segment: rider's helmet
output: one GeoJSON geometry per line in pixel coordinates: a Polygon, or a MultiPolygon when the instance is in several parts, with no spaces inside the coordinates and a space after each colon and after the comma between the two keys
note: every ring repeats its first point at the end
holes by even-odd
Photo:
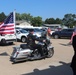
{"type": "Polygon", "coordinates": [[[34,30],[32,28],[29,32],[29,33],[33,34],[34,32],[34,30]]]}

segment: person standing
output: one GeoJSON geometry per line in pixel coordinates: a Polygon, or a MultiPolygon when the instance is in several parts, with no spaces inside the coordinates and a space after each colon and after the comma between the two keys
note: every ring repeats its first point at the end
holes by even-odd
{"type": "Polygon", "coordinates": [[[51,28],[48,28],[47,31],[47,33],[50,37],[51,35],[51,28]]]}
{"type": "Polygon", "coordinates": [[[71,62],[71,65],[70,65],[72,69],[73,73],[73,75],[76,75],[76,28],[75,31],[72,33],[74,34],[72,38],[72,45],[74,50],[74,54],[71,62]]]}

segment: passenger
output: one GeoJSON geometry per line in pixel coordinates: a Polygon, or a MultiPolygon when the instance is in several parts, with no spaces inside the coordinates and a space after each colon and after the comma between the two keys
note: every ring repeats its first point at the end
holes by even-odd
{"type": "Polygon", "coordinates": [[[49,44],[50,46],[51,42],[51,37],[50,32],[51,34],[51,29],[49,28],[44,32],[42,34],[42,38],[46,39],[47,44],[49,44]]]}

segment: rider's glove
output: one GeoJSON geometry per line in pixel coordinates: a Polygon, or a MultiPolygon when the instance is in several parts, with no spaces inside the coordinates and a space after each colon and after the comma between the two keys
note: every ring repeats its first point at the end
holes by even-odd
{"type": "Polygon", "coordinates": [[[46,42],[46,40],[43,40],[43,42],[46,42]]]}

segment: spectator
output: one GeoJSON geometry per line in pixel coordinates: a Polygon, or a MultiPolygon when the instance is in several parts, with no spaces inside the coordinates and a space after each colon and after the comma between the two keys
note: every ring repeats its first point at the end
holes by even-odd
{"type": "Polygon", "coordinates": [[[75,28],[70,40],[71,41],[67,44],[72,44],[73,36],[76,35],[76,28],[75,28]]]}
{"type": "Polygon", "coordinates": [[[48,35],[51,36],[51,29],[49,27],[47,30],[48,35]]]}
{"type": "Polygon", "coordinates": [[[71,66],[71,67],[73,71],[73,75],[76,75],[76,28],[74,32],[71,40],[74,51],[74,55],[72,59],[71,66]]]}

